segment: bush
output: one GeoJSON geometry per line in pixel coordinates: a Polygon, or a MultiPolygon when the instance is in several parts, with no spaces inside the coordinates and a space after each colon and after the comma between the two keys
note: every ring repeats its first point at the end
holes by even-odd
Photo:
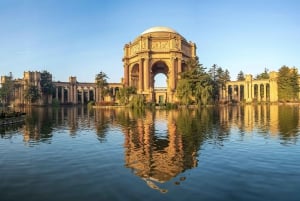
{"type": "Polygon", "coordinates": [[[60,104],[59,100],[55,98],[55,99],[52,100],[52,106],[54,107],[58,107],[60,104]]]}
{"type": "Polygon", "coordinates": [[[166,103],[166,109],[177,109],[178,107],[179,106],[175,103],[166,103]]]}
{"type": "Polygon", "coordinates": [[[98,106],[113,106],[114,104],[114,102],[112,101],[103,101],[99,102],[96,102],[95,105],[98,106]]]}
{"type": "Polygon", "coordinates": [[[130,102],[130,107],[133,108],[144,108],[145,106],[144,96],[142,95],[133,95],[133,96],[130,102]]]}

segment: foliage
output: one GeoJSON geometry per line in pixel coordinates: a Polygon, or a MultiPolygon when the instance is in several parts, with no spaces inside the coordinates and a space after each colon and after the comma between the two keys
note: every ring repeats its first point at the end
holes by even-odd
{"type": "Polygon", "coordinates": [[[125,87],[118,90],[120,91],[117,91],[116,96],[116,98],[120,101],[118,102],[122,105],[125,105],[129,103],[129,99],[131,95],[136,94],[136,88],[134,87],[125,87]]]}
{"type": "Polygon", "coordinates": [[[270,71],[266,68],[265,68],[263,73],[256,75],[256,79],[255,77],[256,80],[265,79],[269,79],[269,75],[268,71],[270,71]]]}
{"type": "Polygon", "coordinates": [[[245,77],[243,71],[240,71],[237,76],[237,81],[244,81],[245,79],[245,77]]]}
{"type": "Polygon", "coordinates": [[[293,101],[298,100],[299,85],[298,84],[298,72],[296,68],[295,67],[291,68],[290,68],[286,66],[282,66],[279,70],[278,75],[278,97],[279,101],[293,101]]]}
{"type": "Polygon", "coordinates": [[[139,108],[144,108],[145,106],[145,100],[143,95],[139,94],[135,94],[135,96],[134,94],[130,102],[130,107],[134,109],[139,108]]]}
{"type": "Polygon", "coordinates": [[[52,75],[48,72],[44,70],[44,71],[41,72],[41,78],[40,82],[41,88],[41,92],[44,94],[50,95],[51,94],[54,92],[55,86],[53,84],[52,79],[52,75]]]}
{"type": "Polygon", "coordinates": [[[212,81],[211,85],[212,95],[212,100],[217,101],[219,100],[219,88],[224,88],[225,86],[227,81],[230,81],[230,77],[229,72],[226,68],[226,70],[221,69],[223,68],[218,66],[219,65],[214,64],[209,71],[209,75],[210,75],[212,81]]]}
{"type": "Polygon", "coordinates": [[[5,76],[5,81],[2,85],[0,89],[0,101],[4,103],[5,105],[5,103],[9,103],[11,97],[11,93],[13,89],[14,85],[13,87],[13,80],[11,73],[9,76],[5,76]]]}
{"type": "Polygon", "coordinates": [[[89,109],[93,107],[95,104],[95,102],[93,101],[89,101],[87,105],[87,106],[89,109]]]}
{"type": "Polygon", "coordinates": [[[58,99],[57,100],[56,98],[52,100],[52,106],[57,107],[59,107],[60,103],[58,99]]]}
{"type": "Polygon", "coordinates": [[[178,105],[175,103],[166,103],[166,108],[167,110],[172,109],[178,109],[178,105]]]}
{"type": "Polygon", "coordinates": [[[108,85],[107,78],[108,80],[108,77],[104,72],[100,71],[101,72],[97,74],[95,78],[96,84],[97,86],[100,90],[100,101],[104,100],[103,99],[103,95],[105,95],[105,92],[108,92],[104,89],[107,89],[108,85]]]}
{"type": "Polygon", "coordinates": [[[24,98],[31,103],[33,103],[40,98],[40,94],[37,86],[33,85],[29,85],[24,91],[24,98]]]}
{"type": "Polygon", "coordinates": [[[191,85],[188,79],[182,79],[178,81],[178,83],[176,91],[176,95],[178,98],[181,104],[187,105],[190,104],[192,95],[192,92],[191,85]]]}
{"type": "Polygon", "coordinates": [[[181,75],[181,80],[178,81],[178,83],[176,91],[176,95],[178,98],[181,104],[186,105],[190,104],[192,101],[196,101],[198,105],[202,104],[206,105],[212,98],[213,90],[212,83],[213,85],[213,80],[209,74],[205,72],[205,68],[199,62],[197,58],[195,59],[191,59],[187,61],[187,71],[182,72],[181,75]]]}

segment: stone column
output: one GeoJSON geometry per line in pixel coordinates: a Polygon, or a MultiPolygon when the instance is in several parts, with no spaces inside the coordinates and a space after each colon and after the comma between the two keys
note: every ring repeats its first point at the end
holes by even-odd
{"type": "Polygon", "coordinates": [[[238,89],[238,100],[236,101],[240,102],[241,98],[241,86],[239,85],[237,85],[238,89]]]}
{"type": "Polygon", "coordinates": [[[145,91],[149,91],[149,59],[147,58],[145,59],[144,60],[144,89],[145,91]]]}
{"type": "Polygon", "coordinates": [[[259,83],[258,88],[258,101],[261,101],[261,85],[259,83]]]}
{"type": "Polygon", "coordinates": [[[54,97],[58,100],[59,100],[58,95],[58,87],[55,87],[56,93],[56,97],[54,97]]]}
{"type": "Polygon", "coordinates": [[[170,77],[169,79],[170,83],[170,87],[172,91],[175,90],[175,69],[174,62],[175,62],[174,58],[171,58],[171,64],[170,77]]]}
{"type": "Polygon", "coordinates": [[[84,104],[84,88],[82,88],[82,89],[81,93],[82,91],[81,100],[81,104],[84,104]]]}
{"type": "Polygon", "coordinates": [[[268,85],[264,84],[264,99],[262,100],[267,101],[267,86],[268,85]]]}
{"type": "Polygon", "coordinates": [[[75,84],[73,88],[73,93],[74,103],[77,104],[77,88],[75,84]]]}
{"type": "Polygon", "coordinates": [[[143,90],[143,59],[140,59],[139,64],[139,80],[138,89],[139,87],[138,91],[142,92],[143,90]]]}
{"type": "Polygon", "coordinates": [[[67,102],[71,103],[69,102],[71,102],[70,90],[71,92],[71,88],[70,85],[67,89],[67,102]]]}
{"type": "Polygon", "coordinates": [[[64,103],[64,87],[62,87],[61,90],[61,103],[64,103]]]}
{"type": "Polygon", "coordinates": [[[251,102],[253,100],[254,96],[254,88],[255,84],[251,84],[251,102]]]}
{"type": "Polygon", "coordinates": [[[88,86],[87,97],[88,103],[90,100],[90,88],[88,86]]]}
{"type": "Polygon", "coordinates": [[[124,67],[124,84],[125,86],[129,86],[129,65],[125,64],[124,67]]]}
{"type": "Polygon", "coordinates": [[[178,74],[178,78],[179,78],[182,71],[182,67],[181,63],[182,65],[182,61],[179,57],[177,60],[178,64],[177,62],[178,74]]]}

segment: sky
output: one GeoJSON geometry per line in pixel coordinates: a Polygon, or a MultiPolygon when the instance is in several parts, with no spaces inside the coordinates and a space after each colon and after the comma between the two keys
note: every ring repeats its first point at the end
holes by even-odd
{"type": "Polygon", "coordinates": [[[124,45],[132,41],[147,29],[156,26],[165,26],[174,29],[189,41],[196,43],[197,48],[196,52],[201,64],[208,69],[214,64],[230,71],[231,80],[236,80],[237,74],[242,71],[246,74],[256,75],[263,72],[266,67],[270,71],[276,71],[283,65],[300,68],[300,1],[296,0],[186,0],[99,0],[0,0],[0,75],[8,75],[12,71],[14,78],[23,78],[23,71],[41,71],[46,70],[51,73],[54,81],[68,81],[69,76],[76,76],[79,82],[94,82],[95,75],[102,70],[109,77],[108,82],[119,82],[123,76],[123,65],[122,61],[124,45]]]}

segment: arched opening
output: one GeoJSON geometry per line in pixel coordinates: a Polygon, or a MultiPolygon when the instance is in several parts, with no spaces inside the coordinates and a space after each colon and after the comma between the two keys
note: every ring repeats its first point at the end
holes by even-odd
{"type": "Polygon", "coordinates": [[[131,74],[131,78],[130,76],[131,80],[130,79],[131,83],[130,85],[136,88],[136,89],[138,88],[139,76],[139,66],[140,65],[136,64],[132,67],[131,74]]]}
{"type": "Polygon", "coordinates": [[[152,87],[154,88],[159,85],[167,87],[168,85],[168,79],[167,74],[168,76],[169,69],[165,62],[160,61],[155,63],[154,64],[151,69],[152,73],[152,87]]]}
{"type": "Polygon", "coordinates": [[[165,62],[160,61],[155,63],[154,64],[151,69],[152,73],[152,86],[151,86],[154,90],[154,99],[155,103],[160,104],[164,104],[168,101],[167,98],[168,79],[168,75],[169,69],[165,62]]]}
{"type": "Polygon", "coordinates": [[[163,73],[159,73],[155,75],[154,80],[154,88],[167,88],[167,76],[163,73]]]}

